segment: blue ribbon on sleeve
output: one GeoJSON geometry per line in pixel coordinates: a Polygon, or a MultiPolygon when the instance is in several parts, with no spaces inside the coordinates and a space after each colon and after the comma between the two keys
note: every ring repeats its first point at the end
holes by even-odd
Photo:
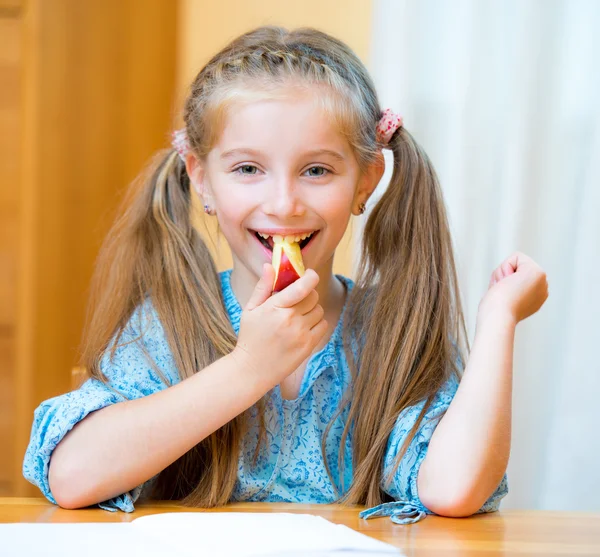
{"type": "Polygon", "coordinates": [[[421,510],[414,505],[401,501],[395,501],[378,505],[360,512],[359,517],[367,520],[373,518],[389,516],[394,524],[406,525],[415,523],[426,517],[427,513],[421,510]]]}

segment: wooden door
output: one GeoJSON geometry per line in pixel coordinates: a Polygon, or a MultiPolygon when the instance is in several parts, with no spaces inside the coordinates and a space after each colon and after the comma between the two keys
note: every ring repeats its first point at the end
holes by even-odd
{"type": "Polygon", "coordinates": [[[122,193],[154,151],[168,144],[174,113],[177,2],[166,0],[28,0],[24,2],[0,0],[0,451],[0,494],[26,495],[39,493],[21,478],[22,457],[29,438],[34,409],[42,400],[70,390],[71,368],[76,364],[89,282],[96,255],[122,193]]]}

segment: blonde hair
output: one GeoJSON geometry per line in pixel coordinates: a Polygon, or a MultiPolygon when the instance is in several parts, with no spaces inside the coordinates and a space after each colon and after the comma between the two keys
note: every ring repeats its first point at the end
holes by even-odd
{"type": "MultiPolygon", "coordinates": [[[[339,494],[341,502],[374,505],[386,500],[382,485],[382,465],[388,438],[401,410],[425,400],[419,423],[437,391],[452,374],[461,375],[456,361],[463,358],[462,342],[468,343],[461,306],[451,240],[442,194],[431,162],[406,129],[400,128],[389,141],[395,164],[390,184],[369,216],[364,231],[360,264],[343,325],[344,350],[354,379],[337,414],[349,407],[341,448],[353,424],[353,481],[347,492],[339,494]]],[[[130,191],[100,253],[94,278],[83,345],[83,363],[93,377],[106,382],[98,364],[115,336],[119,338],[136,307],[149,297],[159,317],[181,378],[187,378],[233,350],[237,340],[224,305],[218,273],[208,248],[191,222],[191,189],[185,166],[173,149],[158,153],[148,175],[137,181],[130,191]]],[[[228,104],[254,95],[262,98],[287,84],[322,88],[321,102],[352,148],[361,171],[374,162],[382,146],[377,142],[376,126],[382,114],[374,85],[363,64],[347,45],[315,28],[290,30],[266,25],[238,37],[210,60],[194,79],[184,107],[185,126],[192,150],[201,160],[209,153],[221,130],[228,104]]],[[[155,497],[182,499],[184,504],[209,508],[229,502],[237,476],[239,447],[248,423],[246,411],[208,437],[158,475],[155,497]]],[[[419,426],[417,422],[399,455],[397,465],[419,426]]],[[[262,418],[265,403],[256,405],[262,418]]],[[[265,437],[261,418],[261,440],[265,437]]],[[[340,450],[342,470],[344,451],[340,450]]]]}

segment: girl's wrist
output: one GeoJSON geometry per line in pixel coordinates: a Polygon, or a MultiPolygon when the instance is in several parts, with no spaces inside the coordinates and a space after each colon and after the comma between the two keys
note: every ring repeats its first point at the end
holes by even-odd
{"type": "Polygon", "coordinates": [[[230,358],[239,373],[240,380],[249,384],[252,391],[256,393],[259,399],[270,390],[274,386],[267,383],[264,370],[261,370],[249,353],[238,346],[226,357],[230,358]]]}
{"type": "Polygon", "coordinates": [[[505,308],[497,307],[487,307],[485,308],[480,308],[477,314],[476,329],[479,330],[491,326],[504,328],[515,331],[518,321],[515,316],[510,311],[505,308]]]}

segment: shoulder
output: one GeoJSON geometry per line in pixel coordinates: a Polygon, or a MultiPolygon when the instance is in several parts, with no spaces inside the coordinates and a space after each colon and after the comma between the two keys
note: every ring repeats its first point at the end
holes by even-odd
{"type": "Polygon", "coordinates": [[[146,298],[143,303],[139,304],[132,313],[123,329],[119,344],[126,342],[135,342],[139,341],[148,347],[155,347],[162,346],[166,339],[164,328],[157,311],[150,298],[146,298]]]}
{"type": "Polygon", "coordinates": [[[173,355],[164,328],[157,311],[150,299],[146,298],[143,303],[139,304],[132,313],[120,334],[115,334],[101,361],[102,372],[109,377],[115,374],[116,370],[127,371],[130,376],[142,375],[155,379],[157,374],[166,384],[173,384],[179,381],[173,355]]]}

